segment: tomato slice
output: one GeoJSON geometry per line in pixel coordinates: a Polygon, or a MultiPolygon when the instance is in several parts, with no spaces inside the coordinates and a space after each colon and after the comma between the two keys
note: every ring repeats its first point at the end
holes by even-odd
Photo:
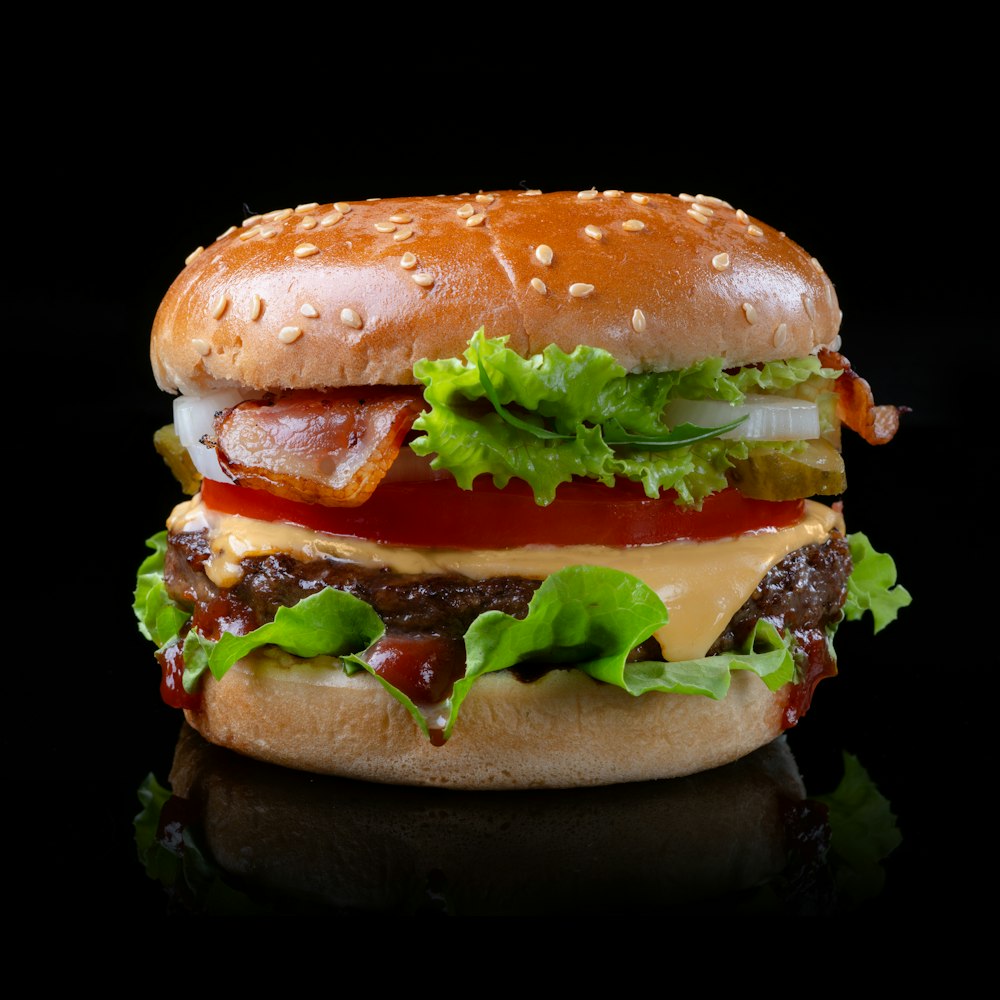
{"type": "Polygon", "coordinates": [[[351,508],[308,504],[277,497],[265,491],[205,480],[201,496],[207,507],[225,513],[298,525],[325,533],[353,536],[396,545],[472,548],[512,548],[527,545],[582,545],[629,546],[681,540],[708,540],[794,524],[803,517],[803,500],[775,501],[748,499],[732,487],[707,497],[700,512],[676,506],[672,492],[653,500],[646,497],[640,484],[622,481],[612,489],[591,481],[576,481],[559,487],[556,499],[546,507],[537,506],[529,487],[515,480],[502,490],[481,478],[470,492],[461,489],[451,480],[381,484],[363,505],[351,508]]]}

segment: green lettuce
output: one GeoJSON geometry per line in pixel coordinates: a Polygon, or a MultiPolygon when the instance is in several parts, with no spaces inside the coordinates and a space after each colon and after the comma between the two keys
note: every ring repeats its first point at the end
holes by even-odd
{"type": "Polygon", "coordinates": [[[671,399],[719,399],[739,404],[747,392],[795,393],[814,380],[835,379],[840,372],[823,368],[815,357],[773,362],[726,372],[722,358],[708,359],[681,371],[629,374],[606,350],[581,345],[568,354],[553,345],[527,359],[506,347],[507,337],[487,339],[482,328],[472,338],[462,358],[418,361],[413,372],[424,385],[427,408],[413,425],[422,434],[409,445],[419,455],[433,455],[433,468],[449,470],[463,489],[471,489],[474,478],[487,473],[501,489],[514,477],[529,483],[540,505],[552,503],[559,485],[576,477],[595,479],[610,487],[617,476],[642,483],[648,496],[656,498],[661,490],[676,489],[679,503],[696,506],[708,494],[726,488],[726,469],[758,445],[718,439],[732,424],[716,428],[668,428],[659,417],[671,399]]]}
{"type": "Polygon", "coordinates": [[[146,540],[147,546],[154,550],[141,564],[138,570],[133,605],[141,634],[155,643],[160,650],[176,637],[190,616],[167,595],[163,580],[163,573],[167,543],[167,531],[163,531],[146,540]]]}
{"type": "Polygon", "coordinates": [[[863,533],[855,533],[847,536],[854,568],[848,582],[848,595],[843,609],[845,618],[850,621],[859,620],[867,611],[872,614],[875,633],[879,632],[896,618],[899,610],[912,602],[912,597],[904,587],[897,584],[897,571],[893,560],[888,554],[877,552],[863,533]]]}

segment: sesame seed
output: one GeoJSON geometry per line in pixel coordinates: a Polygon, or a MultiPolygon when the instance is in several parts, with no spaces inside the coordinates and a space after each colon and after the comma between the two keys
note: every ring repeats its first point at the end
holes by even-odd
{"type": "Polygon", "coordinates": [[[277,235],[281,230],[277,227],[270,226],[268,227],[264,227],[259,230],[259,234],[261,238],[269,238],[277,235]]]}
{"type": "Polygon", "coordinates": [[[570,285],[568,290],[571,296],[580,298],[589,296],[594,290],[594,285],[586,283],[578,282],[570,285]]]}
{"type": "Polygon", "coordinates": [[[688,209],[685,213],[700,223],[707,225],[709,221],[708,217],[700,211],[693,209],[688,209]]]}
{"type": "Polygon", "coordinates": [[[397,213],[389,217],[390,221],[397,224],[405,224],[412,221],[412,216],[405,213],[397,213]]]}
{"type": "Polygon", "coordinates": [[[411,275],[412,280],[419,286],[429,288],[434,284],[434,277],[431,273],[421,271],[411,275]]]}
{"type": "Polygon", "coordinates": [[[625,230],[631,232],[637,232],[645,229],[645,224],[640,220],[630,219],[623,222],[622,227],[625,230]]]}
{"type": "Polygon", "coordinates": [[[190,253],[185,259],[185,265],[189,264],[198,256],[204,251],[204,246],[198,246],[195,250],[190,253]]]}
{"type": "Polygon", "coordinates": [[[523,196],[539,196],[543,193],[541,189],[528,189],[523,192],[523,196]]]}
{"type": "Polygon", "coordinates": [[[712,264],[714,268],[720,271],[726,270],[730,265],[730,259],[727,252],[722,252],[712,257],[712,264]]]}
{"type": "Polygon", "coordinates": [[[764,235],[762,229],[754,225],[747,225],[747,231],[748,235],[756,237],[761,237],[764,235]]]}
{"type": "Polygon", "coordinates": [[[833,289],[832,284],[828,283],[826,284],[825,293],[828,307],[832,308],[834,299],[833,298],[833,289]]]}
{"type": "Polygon", "coordinates": [[[400,261],[400,266],[405,269],[409,270],[415,267],[417,263],[417,257],[411,252],[405,252],[400,261]]]}
{"type": "Polygon", "coordinates": [[[315,202],[311,203],[299,204],[294,210],[295,213],[301,214],[312,211],[318,208],[319,204],[315,202]]]}
{"type": "Polygon", "coordinates": [[[632,201],[638,204],[642,205],[646,205],[649,201],[649,197],[647,195],[636,193],[630,195],[632,201]]]}
{"type": "Polygon", "coordinates": [[[595,240],[600,241],[603,237],[603,233],[601,229],[594,225],[587,225],[584,231],[586,235],[595,240]]]}
{"type": "Polygon", "coordinates": [[[293,210],[289,207],[284,209],[276,210],[267,213],[262,216],[263,221],[282,221],[293,214],[293,210]]]}
{"type": "Polygon", "coordinates": [[[255,225],[261,221],[261,215],[257,214],[249,217],[242,222],[242,227],[245,228],[250,227],[255,225]]]}
{"type": "Polygon", "coordinates": [[[465,224],[469,227],[475,227],[480,226],[485,222],[486,218],[485,214],[478,213],[480,214],[475,214],[466,219],[465,224]]]}
{"type": "Polygon", "coordinates": [[[590,190],[580,191],[577,196],[579,200],[593,200],[598,197],[598,193],[595,188],[590,190]]]}
{"type": "Polygon", "coordinates": [[[554,255],[552,248],[546,244],[539,244],[535,250],[535,256],[538,261],[546,266],[550,265],[553,259],[554,255]]]}
{"type": "Polygon", "coordinates": [[[817,272],[821,274],[823,273],[823,269],[819,261],[814,257],[810,258],[810,262],[812,266],[817,272]]]}
{"type": "Polygon", "coordinates": [[[310,243],[303,243],[296,246],[293,251],[294,256],[301,258],[311,256],[320,252],[320,248],[315,245],[310,243]]]}
{"type": "Polygon", "coordinates": [[[302,305],[299,310],[302,315],[309,318],[318,318],[319,313],[315,306],[307,302],[302,305]]]}
{"type": "Polygon", "coordinates": [[[478,203],[487,205],[492,204],[495,199],[495,195],[490,194],[481,193],[476,196],[476,200],[478,203]]]}
{"type": "Polygon", "coordinates": [[[788,338],[787,325],[786,323],[780,323],[776,328],[773,335],[773,342],[776,347],[782,347],[786,342],[788,338]]]}
{"type": "Polygon", "coordinates": [[[333,208],[337,211],[345,215],[349,213],[352,209],[348,203],[344,202],[337,202],[333,204],[333,208]]]}
{"type": "Polygon", "coordinates": [[[748,323],[753,324],[756,322],[757,316],[754,306],[748,302],[744,302],[742,305],[742,310],[748,323]]]}
{"type": "Polygon", "coordinates": [[[397,242],[402,242],[413,236],[413,229],[409,227],[404,227],[393,234],[393,240],[397,242]]]}
{"type": "Polygon", "coordinates": [[[221,318],[225,313],[230,301],[227,294],[222,293],[213,301],[210,312],[213,318],[217,320],[221,318]]]}
{"type": "Polygon", "coordinates": [[[715,207],[724,207],[732,209],[733,206],[729,203],[720,198],[698,194],[695,199],[699,203],[703,205],[711,205],[715,207]]]}
{"type": "Polygon", "coordinates": [[[645,332],[647,324],[644,312],[640,309],[636,308],[633,313],[631,319],[632,328],[638,333],[645,332]]]}
{"type": "Polygon", "coordinates": [[[317,220],[312,216],[307,215],[303,217],[300,223],[301,228],[305,230],[310,230],[317,226],[317,220]]]}
{"type": "Polygon", "coordinates": [[[741,209],[737,209],[736,214],[737,220],[744,224],[749,224],[749,216],[741,209]]]}
{"type": "Polygon", "coordinates": [[[544,282],[538,277],[531,278],[530,284],[537,292],[543,295],[547,293],[547,288],[544,282]]]}
{"type": "Polygon", "coordinates": [[[696,200],[694,196],[686,193],[680,193],[678,196],[679,199],[686,202],[693,202],[696,200]]]}
{"type": "Polygon", "coordinates": [[[254,294],[251,301],[251,312],[250,317],[251,321],[256,321],[260,316],[262,312],[262,299],[258,294],[254,294]]]}
{"type": "Polygon", "coordinates": [[[199,338],[192,338],[191,344],[200,356],[206,356],[210,353],[211,347],[210,343],[206,340],[199,338]]]}
{"type": "Polygon", "coordinates": [[[397,228],[395,224],[391,222],[379,222],[374,225],[375,230],[382,233],[390,233],[395,232],[396,228],[397,228]]]}
{"type": "Polygon", "coordinates": [[[467,219],[476,213],[473,204],[465,203],[456,210],[456,213],[460,218],[467,219]]]}
{"type": "Polygon", "coordinates": [[[815,321],[816,317],[816,312],[813,299],[809,295],[802,293],[801,297],[805,311],[811,320],[815,321]]]}
{"type": "Polygon", "coordinates": [[[227,237],[237,230],[237,226],[229,226],[227,230],[218,236],[217,239],[218,241],[227,237]]]}
{"type": "Polygon", "coordinates": [[[695,207],[693,210],[697,211],[706,216],[711,217],[714,215],[714,210],[703,203],[696,201],[695,207]]]}
{"type": "Polygon", "coordinates": [[[261,227],[259,225],[255,225],[250,228],[243,231],[239,236],[240,241],[245,241],[257,235],[260,231],[261,227]]]}
{"type": "Polygon", "coordinates": [[[341,310],[340,319],[343,324],[354,329],[361,329],[363,325],[363,321],[358,313],[351,308],[346,307],[341,310]]]}
{"type": "Polygon", "coordinates": [[[343,217],[343,214],[338,211],[332,211],[324,215],[320,220],[320,226],[327,227],[333,225],[340,221],[343,217]]]}
{"type": "Polygon", "coordinates": [[[607,198],[619,198],[623,196],[624,192],[620,190],[614,189],[609,189],[604,191],[603,192],[603,196],[607,198]]]}
{"type": "Polygon", "coordinates": [[[299,326],[285,326],[279,331],[278,338],[282,343],[291,344],[301,336],[303,331],[299,326]]]}

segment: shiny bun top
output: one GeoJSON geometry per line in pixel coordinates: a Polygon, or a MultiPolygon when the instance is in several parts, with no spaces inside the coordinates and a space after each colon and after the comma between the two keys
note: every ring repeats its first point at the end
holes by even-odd
{"type": "Polygon", "coordinates": [[[152,332],[151,359],[158,384],[167,391],[195,394],[230,385],[274,389],[413,383],[412,366],[422,358],[460,357],[471,335],[482,326],[488,337],[509,336],[509,346],[526,357],[553,342],[568,352],[581,343],[607,349],[630,371],[678,369],[714,355],[736,365],[803,356],[837,344],[841,316],[833,286],[817,261],[787,237],[717,197],[605,191],[543,193],[523,190],[301,205],[251,217],[192,253],[158,309],[152,332]]]}

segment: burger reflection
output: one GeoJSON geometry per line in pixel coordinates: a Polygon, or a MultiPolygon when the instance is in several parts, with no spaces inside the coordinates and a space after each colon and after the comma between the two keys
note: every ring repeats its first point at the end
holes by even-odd
{"type": "Polygon", "coordinates": [[[900,840],[890,809],[854,758],[845,757],[845,777],[834,794],[810,799],[784,737],[732,764],[685,778],[597,788],[520,792],[462,792],[382,785],[295,772],[252,760],[209,744],[185,723],[178,741],[167,790],[151,774],[138,791],[143,808],[135,820],[136,847],[149,876],[164,885],[166,908],[181,912],[224,914],[278,913],[496,915],[705,912],[835,913],[850,909],[880,892],[883,874],[879,862],[900,840]],[[850,844],[850,812],[863,807],[885,827],[880,837],[850,844]]]}

